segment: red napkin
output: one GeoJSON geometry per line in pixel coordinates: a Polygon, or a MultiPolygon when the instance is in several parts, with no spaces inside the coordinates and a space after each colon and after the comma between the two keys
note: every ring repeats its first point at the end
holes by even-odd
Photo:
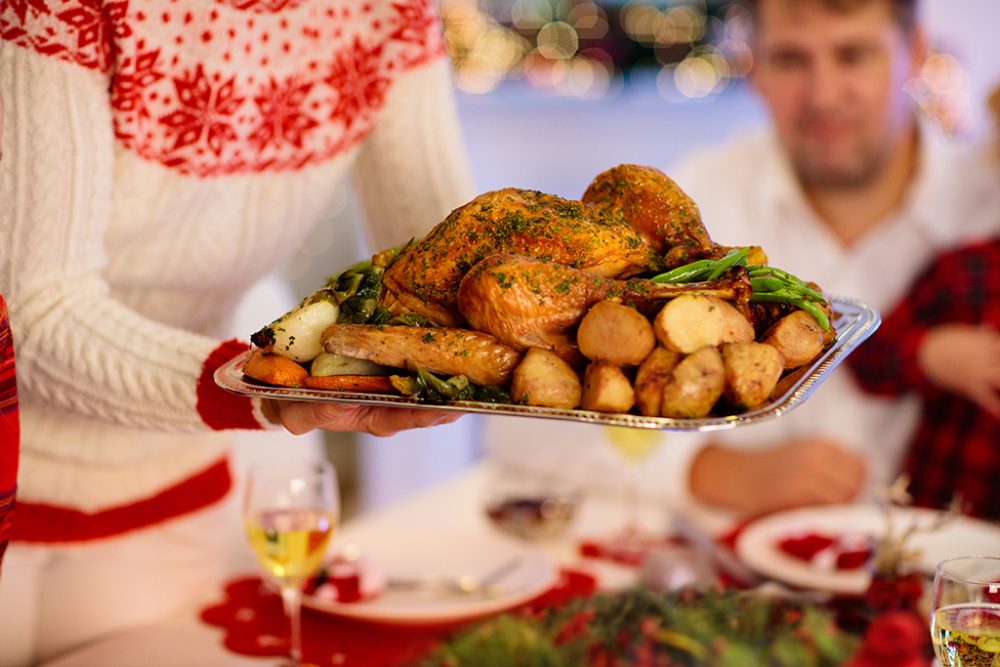
{"type": "MultiPolygon", "coordinates": [[[[856,569],[865,565],[871,555],[870,547],[866,546],[862,547],[842,538],[814,532],[790,534],[778,540],[776,545],[781,551],[794,558],[807,562],[811,562],[823,551],[830,550],[835,569],[840,570],[856,569]]],[[[852,542],[859,543],[858,539],[852,542]]]]}
{"type": "MultiPolygon", "coordinates": [[[[395,667],[411,663],[429,652],[442,640],[469,621],[430,627],[394,626],[341,618],[304,608],[302,618],[304,661],[319,664],[364,665],[368,667],[395,667]]],[[[238,654],[256,656],[287,656],[287,624],[279,596],[264,585],[256,576],[232,580],[225,588],[225,599],[219,604],[205,608],[201,614],[202,622],[224,629],[224,645],[230,651],[238,654]]],[[[596,589],[596,580],[590,575],[574,570],[562,570],[558,581],[552,588],[516,609],[521,610],[537,610],[564,604],[575,598],[590,596],[596,589]]]]}

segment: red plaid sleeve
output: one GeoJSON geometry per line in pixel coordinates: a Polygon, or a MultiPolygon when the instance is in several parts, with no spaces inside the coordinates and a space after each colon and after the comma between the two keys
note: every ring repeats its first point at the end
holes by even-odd
{"type": "Polygon", "coordinates": [[[1000,267],[996,267],[997,244],[981,244],[944,254],[917,278],[906,297],[892,310],[876,333],[848,358],[848,364],[860,384],[869,392],[884,395],[898,395],[911,391],[925,392],[932,389],[917,362],[917,354],[923,338],[929,328],[942,323],[981,323],[982,311],[986,299],[985,292],[990,280],[1000,279],[1000,267]]]}
{"type": "Polygon", "coordinates": [[[19,427],[17,393],[14,362],[14,350],[5,301],[0,296],[0,562],[12,532],[19,453],[19,427]]]}

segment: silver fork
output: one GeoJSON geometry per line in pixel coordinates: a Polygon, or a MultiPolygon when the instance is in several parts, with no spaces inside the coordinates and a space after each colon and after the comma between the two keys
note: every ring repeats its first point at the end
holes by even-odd
{"type": "Polygon", "coordinates": [[[522,560],[518,557],[514,557],[482,575],[477,576],[468,574],[454,575],[420,575],[400,577],[394,576],[387,577],[386,588],[394,590],[407,591],[436,590],[465,595],[478,594],[491,597],[503,594],[506,590],[500,583],[505,577],[517,569],[520,565],[522,560]]]}

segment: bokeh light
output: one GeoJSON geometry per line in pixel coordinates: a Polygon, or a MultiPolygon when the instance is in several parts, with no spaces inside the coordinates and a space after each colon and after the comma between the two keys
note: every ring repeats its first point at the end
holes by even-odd
{"type": "Polygon", "coordinates": [[[601,5],[593,0],[517,0],[510,2],[483,0],[441,0],[441,10],[445,28],[446,46],[454,64],[456,85],[465,93],[480,94],[492,91],[505,80],[519,78],[546,93],[591,99],[616,94],[630,70],[655,66],[658,81],[671,76],[670,95],[686,99],[701,99],[723,90],[731,78],[745,75],[749,61],[745,39],[741,39],[735,17],[710,14],[706,0],[639,0],[601,5]],[[739,64],[728,62],[732,56],[740,59],[739,64]]]}

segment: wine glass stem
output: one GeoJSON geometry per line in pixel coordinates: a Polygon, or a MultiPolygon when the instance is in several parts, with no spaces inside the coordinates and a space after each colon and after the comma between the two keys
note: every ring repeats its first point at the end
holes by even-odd
{"type": "Polygon", "coordinates": [[[302,591],[299,585],[282,584],[281,589],[281,595],[285,613],[289,620],[290,628],[290,643],[289,654],[291,667],[300,667],[302,660],[301,615],[302,597],[302,591]]]}
{"type": "Polygon", "coordinates": [[[624,478],[625,489],[624,493],[626,516],[625,531],[627,535],[632,535],[640,532],[640,493],[641,465],[635,461],[628,461],[627,466],[627,472],[624,478]]]}

